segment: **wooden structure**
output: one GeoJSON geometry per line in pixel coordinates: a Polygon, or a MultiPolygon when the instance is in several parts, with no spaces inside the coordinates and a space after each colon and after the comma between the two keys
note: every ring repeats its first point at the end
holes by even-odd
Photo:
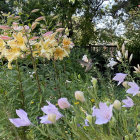
{"type": "MultiPolygon", "coordinates": [[[[115,51],[116,53],[117,45],[89,45],[87,46],[81,46],[81,47],[89,50],[89,52],[97,52],[102,51],[107,52],[113,54],[115,51]]],[[[76,49],[77,47],[80,48],[80,46],[75,46],[76,49]]]]}

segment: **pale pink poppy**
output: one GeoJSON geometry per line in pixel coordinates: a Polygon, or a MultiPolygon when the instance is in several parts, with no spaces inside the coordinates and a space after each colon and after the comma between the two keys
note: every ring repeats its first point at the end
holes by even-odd
{"type": "Polygon", "coordinates": [[[61,98],[59,99],[58,100],[58,104],[61,109],[69,108],[70,107],[70,103],[68,102],[67,98],[61,98]]]}

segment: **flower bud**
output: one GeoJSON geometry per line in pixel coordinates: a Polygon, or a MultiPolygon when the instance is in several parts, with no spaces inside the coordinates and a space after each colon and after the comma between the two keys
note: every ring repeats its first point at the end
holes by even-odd
{"type": "Polygon", "coordinates": [[[125,59],[128,59],[128,50],[126,50],[125,53],[125,59]]]}
{"type": "Polygon", "coordinates": [[[125,53],[125,45],[123,43],[122,48],[122,52],[124,56],[125,53]]]}
{"type": "Polygon", "coordinates": [[[68,102],[67,98],[61,98],[58,100],[58,104],[61,109],[69,108],[70,107],[70,103],[68,102]]]}
{"type": "Polygon", "coordinates": [[[108,101],[106,103],[108,107],[110,104],[110,102],[108,101]]]}
{"type": "Polygon", "coordinates": [[[94,89],[96,87],[97,83],[97,79],[92,77],[91,83],[92,82],[94,89]]]}
{"type": "Polygon", "coordinates": [[[39,10],[39,9],[35,9],[30,12],[33,13],[40,11],[39,10]]]}
{"type": "Polygon", "coordinates": [[[120,57],[116,57],[116,59],[120,62],[122,62],[122,59],[120,57]]]}
{"type": "Polygon", "coordinates": [[[76,91],[75,93],[75,97],[77,101],[78,100],[82,102],[85,102],[84,93],[80,91],[76,91]]]}
{"type": "Polygon", "coordinates": [[[127,81],[124,81],[122,84],[126,89],[130,87],[129,86],[127,81]]]}
{"type": "Polygon", "coordinates": [[[137,92],[137,96],[140,97],[140,91],[138,94],[137,92]]]}
{"type": "Polygon", "coordinates": [[[59,28],[55,31],[57,32],[61,32],[66,28],[59,28]]]}
{"type": "Polygon", "coordinates": [[[31,27],[33,31],[36,27],[38,23],[39,22],[33,22],[32,26],[31,27]]]}
{"type": "Polygon", "coordinates": [[[117,54],[120,59],[122,56],[121,52],[119,51],[117,51],[117,54]]]}
{"type": "Polygon", "coordinates": [[[92,115],[87,115],[86,119],[87,119],[89,123],[92,123],[92,115]]]}
{"type": "Polygon", "coordinates": [[[40,16],[42,17],[38,17],[35,21],[36,22],[46,19],[45,18],[44,16],[40,16]]]}
{"type": "Polygon", "coordinates": [[[129,136],[127,134],[125,137],[125,140],[129,140],[129,136]]]}
{"type": "Polygon", "coordinates": [[[69,29],[67,27],[65,30],[65,33],[68,37],[69,33],[69,29]]]}
{"type": "Polygon", "coordinates": [[[56,114],[48,114],[48,120],[52,122],[53,123],[57,122],[56,121],[56,114]]]}
{"type": "Polygon", "coordinates": [[[115,100],[113,104],[113,106],[116,110],[120,110],[121,108],[121,102],[119,100],[115,100]]]}
{"type": "Polygon", "coordinates": [[[138,132],[140,132],[140,124],[137,125],[138,132]]]}
{"type": "Polygon", "coordinates": [[[129,58],[129,63],[132,61],[133,55],[132,53],[129,58]]]}

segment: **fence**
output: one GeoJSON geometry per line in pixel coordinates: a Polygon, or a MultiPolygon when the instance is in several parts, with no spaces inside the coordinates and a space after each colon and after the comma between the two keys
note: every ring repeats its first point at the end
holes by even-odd
{"type": "MultiPolygon", "coordinates": [[[[81,47],[89,50],[89,52],[93,53],[91,52],[97,52],[102,51],[106,52],[111,53],[111,56],[115,51],[116,53],[117,46],[115,45],[91,45],[87,46],[83,46],[81,47]]],[[[80,48],[79,46],[75,46],[76,49],[77,47],[80,48]]]]}

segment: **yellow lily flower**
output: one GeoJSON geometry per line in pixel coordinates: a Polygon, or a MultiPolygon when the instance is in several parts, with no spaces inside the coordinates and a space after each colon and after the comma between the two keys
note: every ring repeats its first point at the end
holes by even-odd
{"type": "Polygon", "coordinates": [[[8,44],[9,46],[18,47],[23,51],[26,51],[27,49],[26,44],[24,44],[28,41],[27,40],[24,36],[23,38],[23,34],[20,32],[19,31],[16,35],[15,33],[13,34],[14,40],[9,41],[8,44]]]}
{"type": "Polygon", "coordinates": [[[62,47],[69,55],[70,51],[70,47],[68,46],[62,46],[62,47]]]}
{"type": "Polygon", "coordinates": [[[18,59],[16,58],[20,57],[21,53],[20,48],[13,47],[9,49],[4,49],[3,54],[8,61],[8,68],[11,69],[12,69],[12,64],[11,66],[12,61],[18,59]]]}
{"type": "Polygon", "coordinates": [[[68,46],[72,43],[70,39],[71,38],[64,38],[63,40],[63,44],[64,46],[68,46]]]}
{"type": "Polygon", "coordinates": [[[64,49],[59,46],[59,47],[56,48],[54,52],[54,60],[59,60],[57,59],[62,60],[63,60],[64,57],[68,56],[68,54],[64,49]]]}
{"type": "Polygon", "coordinates": [[[48,59],[49,61],[53,55],[54,49],[55,48],[51,46],[50,48],[50,42],[48,41],[42,41],[40,42],[41,46],[41,56],[42,56],[48,59]]]}
{"type": "MultiPolygon", "coordinates": [[[[1,40],[0,38],[0,50],[1,54],[3,50],[4,49],[6,44],[5,43],[2,38],[1,40]]],[[[0,56],[1,59],[2,55],[2,53],[0,56]]]]}

